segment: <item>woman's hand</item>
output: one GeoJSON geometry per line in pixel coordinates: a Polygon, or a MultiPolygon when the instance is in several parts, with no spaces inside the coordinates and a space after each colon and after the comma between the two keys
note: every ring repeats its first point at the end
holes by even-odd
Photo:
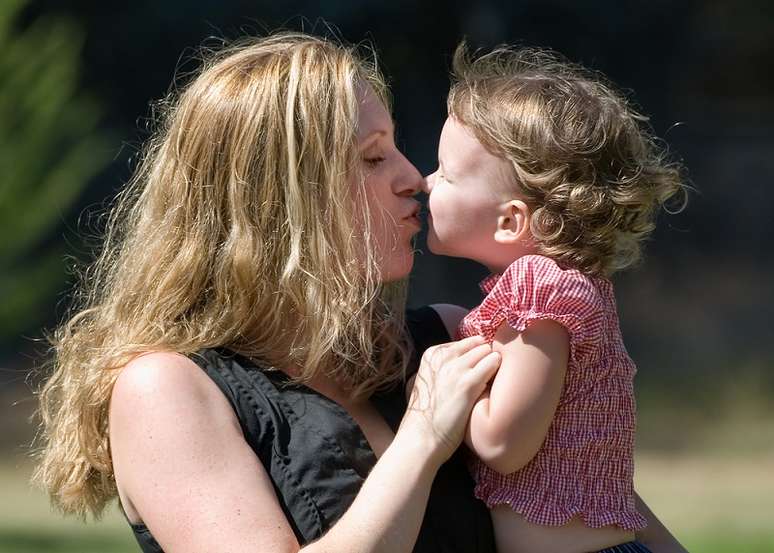
{"type": "Polygon", "coordinates": [[[481,395],[499,367],[501,358],[479,335],[455,342],[430,347],[423,355],[405,415],[397,434],[412,432],[429,443],[430,451],[439,464],[447,460],[461,444],[473,404],[481,395]]]}
{"type": "Polygon", "coordinates": [[[166,551],[188,553],[227,550],[235,552],[271,551],[280,553],[346,551],[369,553],[408,553],[414,548],[437,468],[459,445],[472,405],[498,367],[499,359],[479,337],[430,349],[424,356],[411,400],[411,405],[395,438],[376,463],[349,509],[321,539],[300,548],[268,473],[247,442],[231,405],[215,383],[191,360],[179,354],[157,352],[138,357],[123,369],[113,389],[110,417],[111,451],[121,498],[135,522],[142,519],[166,551]]]}

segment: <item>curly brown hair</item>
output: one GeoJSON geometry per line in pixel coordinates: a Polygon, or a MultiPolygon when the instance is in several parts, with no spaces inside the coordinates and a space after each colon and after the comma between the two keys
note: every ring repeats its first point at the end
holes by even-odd
{"type": "Polygon", "coordinates": [[[499,47],[483,55],[471,55],[464,43],[456,49],[453,62],[453,81],[448,100],[449,115],[465,125],[490,152],[512,163],[519,196],[532,210],[530,225],[539,253],[552,258],[561,265],[593,275],[608,276],[637,262],[641,257],[642,243],[654,229],[657,208],[666,204],[672,214],[684,208],[687,197],[682,165],[668,159],[667,150],[653,134],[646,117],[638,113],[623,94],[601,75],[569,62],[553,51],[530,48],[499,47]]]}

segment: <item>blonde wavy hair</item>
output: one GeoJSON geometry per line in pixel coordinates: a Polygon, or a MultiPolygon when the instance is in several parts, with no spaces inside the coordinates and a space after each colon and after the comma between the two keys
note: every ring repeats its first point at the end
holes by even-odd
{"type": "Polygon", "coordinates": [[[85,272],[72,315],[53,336],[53,374],[40,391],[41,452],[34,480],[48,490],[54,504],[67,514],[99,516],[108,500],[116,496],[108,431],[108,409],[112,387],[121,367],[141,352],[168,350],[190,355],[204,348],[225,347],[276,367],[301,369],[297,380],[304,382],[321,373],[334,378],[360,397],[402,378],[409,354],[403,323],[405,282],[382,284],[369,228],[369,209],[357,143],[358,105],[364,83],[389,107],[387,88],[371,53],[312,36],[286,33],[244,41],[210,54],[197,75],[180,92],[163,102],[158,129],[145,148],[137,170],[111,212],[101,255],[85,272]],[[352,180],[361,184],[353,194],[352,180]]]}
{"type": "Polygon", "coordinates": [[[667,152],[653,136],[645,118],[635,111],[625,97],[602,76],[570,63],[554,52],[542,49],[499,47],[484,55],[472,56],[464,43],[458,47],[453,60],[453,81],[448,100],[448,113],[466,126],[491,153],[509,161],[513,169],[516,191],[532,211],[530,225],[539,253],[552,258],[560,264],[593,275],[608,276],[640,260],[642,243],[654,229],[657,208],[666,204],[670,213],[682,210],[687,197],[680,164],[667,159],[667,152]]]}

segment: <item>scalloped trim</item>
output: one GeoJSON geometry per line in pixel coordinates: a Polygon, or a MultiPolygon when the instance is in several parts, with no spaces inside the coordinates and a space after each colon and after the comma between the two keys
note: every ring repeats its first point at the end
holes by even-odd
{"type": "Polygon", "coordinates": [[[485,337],[491,341],[500,325],[505,321],[511,327],[519,332],[524,332],[532,322],[540,320],[550,320],[560,324],[568,331],[570,346],[570,360],[574,365],[580,362],[577,355],[577,346],[589,340],[588,333],[581,317],[573,314],[560,315],[548,312],[540,312],[533,310],[526,310],[513,312],[506,307],[499,307],[487,319],[482,318],[477,321],[481,329],[486,331],[485,337]]]}
{"type": "Polygon", "coordinates": [[[647,519],[637,511],[602,512],[595,513],[586,511],[582,506],[577,505],[570,507],[553,506],[533,500],[526,500],[513,497],[508,489],[498,488],[485,484],[478,484],[475,489],[474,495],[486,504],[489,510],[498,505],[507,505],[513,510],[522,516],[530,523],[547,526],[560,526],[566,524],[572,519],[579,516],[586,526],[593,528],[599,528],[610,525],[616,525],[626,530],[637,531],[644,529],[647,525],[647,519]]]}

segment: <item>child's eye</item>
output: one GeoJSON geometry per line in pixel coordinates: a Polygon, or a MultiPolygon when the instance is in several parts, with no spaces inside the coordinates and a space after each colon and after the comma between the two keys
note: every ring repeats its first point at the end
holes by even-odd
{"type": "Polygon", "coordinates": [[[385,160],[385,158],[381,156],[378,156],[374,157],[364,158],[364,162],[368,165],[372,167],[375,167],[381,163],[385,160]]]}

